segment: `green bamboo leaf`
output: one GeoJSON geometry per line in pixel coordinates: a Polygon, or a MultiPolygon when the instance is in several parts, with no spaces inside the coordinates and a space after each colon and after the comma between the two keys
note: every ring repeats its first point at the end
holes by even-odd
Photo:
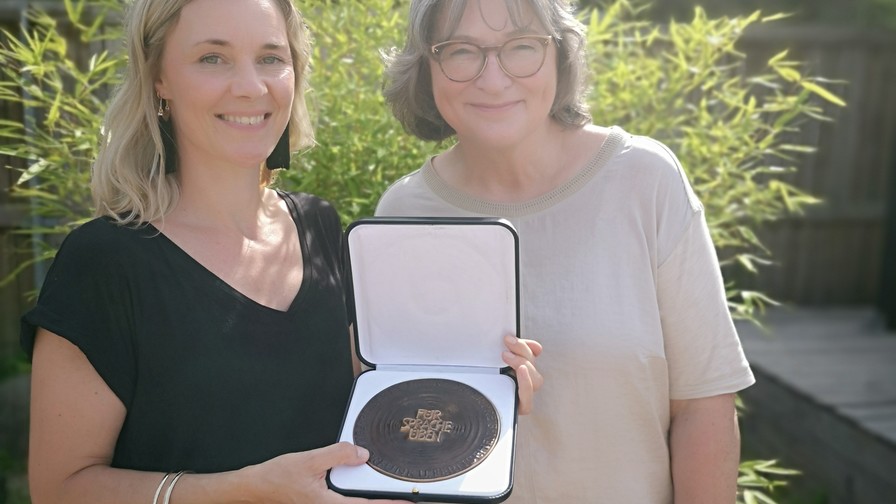
{"type": "Polygon", "coordinates": [[[795,469],[782,468],[780,467],[765,467],[760,469],[756,469],[763,473],[787,476],[794,476],[801,475],[803,472],[795,469]]]}
{"type": "Polygon", "coordinates": [[[770,66],[774,66],[785,59],[787,57],[789,50],[785,49],[769,59],[768,64],[770,66]]]}
{"type": "Polygon", "coordinates": [[[754,303],[758,302],[764,304],[769,304],[775,306],[779,306],[782,304],[780,302],[762,293],[754,291],[741,291],[741,297],[746,301],[754,303]]]}
{"type": "Polygon", "coordinates": [[[762,18],[762,22],[771,22],[780,20],[792,17],[795,13],[785,13],[781,12],[783,13],[778,13],[762,18]]]}
{"type": "Polygon", "coordinates": [[[791,68],[786,67],[784,66],[778,65],[773,68],[781,77],[788,81],[795,82],[799,82],[802,78],[799,72],[791,68]]]}
{"type": "Polygon", "coordinates": [[[776,501],[771,498],[764,492],[754,491],[753,494],[757,501],[763,504],[776,504],[776,501]]]}
{"type": "Polygon", "coordinates": [[[95,41],[101,38],[103,38],[96,35],[103,27],[105,23],[105,15],[100,15],[95,17],[89,25],[85,27],[83,32],[81,35],[81,40],[85,42],[95,41]]]}
{"type": "Polygon", "coordinates": [[[829,102],[842,107],[846,107],[846,102],[828,90],[810,81],[803,80],[799,84],[807,90],[821,97],[829,102]]]}
{"type": "Polygon", "coordinates": [[[80,19],[82,13],[85,6],[85,2],[81,2],[73,3],[72,0],[64,0],[64,4],[66,12],[68,19],[77,24],[80,19]]]}
{"type": "Polygon", "coordinates": [[[63,96],[61,93],[57,93],[53,98],[53,101],[48,111],[45,119],[45,123],[47,127],[52,129],[55,124],[59,118],[60,109],[62,102],[63,96]]]}
{"type": "Polygon", "coordinates": [[[785,151],[802,153],[806,154],[810,154],[815,152],[817,148],[807,145],[786,144],[782,144],[777,147],[781,150],[785,151]]]}
{"type": "Polygon", "coordinates": [[[34,258],[32,257],[18,262],[6,276],[0,278],[0,288],[10,285],[16,278],[35,264],[44,259],[42,258],[34,258]]]}
{"type": "Polygon", "coordinates": [[[22,174],[16,182],[16,185],[22,185],[26,183],[34,177],[39,176],[45,169],[51,168],[50,164],[43,160],[39,160],[28,167],[22,174]]]}

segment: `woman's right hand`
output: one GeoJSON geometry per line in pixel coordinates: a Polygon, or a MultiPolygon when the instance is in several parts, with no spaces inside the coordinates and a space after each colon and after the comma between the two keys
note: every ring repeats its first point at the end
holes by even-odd
{"type": "Polygon", "coordinates": [[[409,504],[409,501],[389,500],[369,501],[365,499],[345,497],[329,489],[326,480],[327,470],[340,465],[360,465],[366,463],[369,456],[368,450],[347,442],[342,442],[310,451],[285,454],[258,465],[248,467],[244,469],[254,491],[259,492],[257,501],[275,504],[332,504],[372,502],[387,504],[409,504]]]}
{"type": "MultiPolygon", "coordinates": [[[[44,329],[38,329],[32,362],[29,485],[33,504],[141,504],[150,501],[164,474],[122,469],[110,467],[116,442],[126,415],[126,408],[99,375],[79,348],[67,340],[44,329]]],[[[365,499],[345,497],[327,488],[326,472],[336,465],[361,465],[367,461],[367,451],[348,443],[339,443],[314,450],[286,454],[240,470],[214,474],[185,474],[178,480],[171,497],[171,503],[194,504],[244,502],[280,504],[343,504],[371,502],[365,499]]],[[[407,501],[374,501],[395,504],[407,501]]]]}

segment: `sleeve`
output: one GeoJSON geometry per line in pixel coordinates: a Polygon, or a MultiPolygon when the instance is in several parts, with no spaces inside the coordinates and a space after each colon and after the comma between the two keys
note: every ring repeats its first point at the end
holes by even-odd
{"type": "Polygon", "coordinates": [[[333,205],[326,200],[310,194],[302,193],[291,194],[302,216],[302,220],[307,225],[313,228],[308,230],[308,239],[313,241],[317,237],[321,238],[321,249],[324,259],[330,262],[331,270],[340,275],[343,273],[341,260],[342,254],[342,236],[343,232],[340,217],[333,205]]]}
{"type": "MultiPolygon", "coordinates": [[[[302,215],[302,220],[316,228],[314,234],[323,237],[321,248],[324,260],[329,261],[330,270],[336,273],[338,282],[340,282],[349,316],[353,314],[353,301],[352,303],[350,272],[345,250],[343,227],[337,210],[327,201],[319,197],[304,193],[290,194],[302,215]]],[[[309,239],[313,239],[313,236],[309,235],[309,239]]]]}
{"type": "Polygon", "coordinates": [[[659,156],[658,165],[666,165],[661,171],[655,200],[657,243],[657,296],[669,375],[670,399],[691,399],[735,392],[751,385],[754,380],[730,314],[719,262],[705,218],[703,205],[695,194],[680,163],[674,153],[663,144],[653,141],[650,149],[659,156]]]}
{"type": "Polygon", "coordinates": [[[120,253],[109,242],[106,232],[114,225],[103,221],[92,221],[70,233],[62,243],[44,281],[36,306],[22,316],[20,336],[22,346],[30,359],[32,355],[37,328],[42,327],[68,340],[78,347],[114,393],[127,405],[132,394],[135,378],[135,363],[132,338],[133,333],[133,315],[130,306],[127,276],[121,269],[120,253]]]}
{"type": "Polygon", "coordinates": [[[689,221],[682,234],[668,256],[657,268],[657,293],[670,380],[670,398],[675,399],[690,399],[734,392],[750,386],[754,380],[729,312],[719,263],[701,207],[688,212],[689,221]]]}

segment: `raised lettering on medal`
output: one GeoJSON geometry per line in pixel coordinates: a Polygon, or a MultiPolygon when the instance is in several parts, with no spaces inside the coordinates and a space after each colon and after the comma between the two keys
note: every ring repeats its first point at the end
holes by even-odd
{"type": "Polygon", "coordinates": [[[406,381],[388,387],[373,396],[356,416],[353,434],[355,443],[368,449],[371,454],[367,464],[377,471],[401,480],[422,482],[448,479],[468,471],[483,461],[495,446],[500,432],[499,416],[491,402],[480,392],[471,386],[454,380],[440,379],[419,379],[406,381]]]}
{"type": "Polygon", "coordinates": [[[399,432],[406,433],[408,441],[438,443],[442,441],[442,435],[453,432],[453,424],[451,421],[442,419],[442,412],[439,410],[418,409],[416,418],[404,418],[399,432]]]}

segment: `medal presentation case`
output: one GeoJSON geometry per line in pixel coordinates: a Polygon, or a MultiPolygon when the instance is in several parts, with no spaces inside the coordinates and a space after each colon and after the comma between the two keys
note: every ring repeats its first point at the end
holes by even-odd
{"type": "Polygon", "coordinates": [[[354,330],[357,355],[370,368],[357,377],[340,433],[340,440],[355,443],[371,451],[368,462],[359,466],[337,466],[328,473],[328,485],[343,495],[434,502],[501,502],[509,496],[513,485],[513,460],[517,411],[517,385],[502,357],[505,334],[519,335],[518,242],[516,232],[507,221],[489,218],[374,218],[356,220],[346,231],[346,247],[350,262],[355,310],[354,330]]]}

